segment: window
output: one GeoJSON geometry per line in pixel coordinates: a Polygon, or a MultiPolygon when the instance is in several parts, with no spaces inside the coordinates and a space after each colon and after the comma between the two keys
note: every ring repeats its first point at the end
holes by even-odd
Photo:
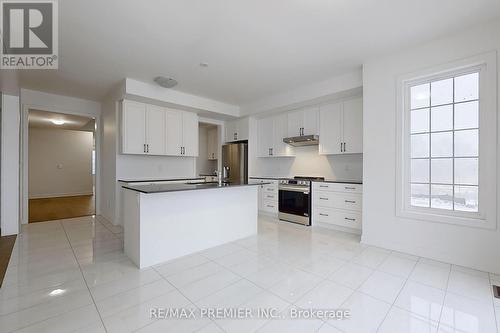
{"type": "Polygon", "coordinates": [[[409,87],[410,111],[411,146],[410,150],[411,168],[410,182],[411,206],[460,211],[479,212],[479,182],[478,178],[480,158],[479,149],[479,72],[475,71],[468,74],[421,83],[409,87]]]}
{"type": "Polygon", "coordinates": [[[398,111],[398,148],[397,182],[398,190],[397,205],[400,216],[431,221],[482,227],[494,227],[496,223],[496,152],[497,148],[496,53],[476,57],[410,75],[400,79],[398,98],[402,107],[398,111]]]}

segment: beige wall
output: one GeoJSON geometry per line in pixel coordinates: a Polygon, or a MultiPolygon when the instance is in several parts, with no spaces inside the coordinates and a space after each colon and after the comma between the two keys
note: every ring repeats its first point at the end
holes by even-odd
{"type": "Polygon", "coordinates": [[[199,128],[199,155],[196,159],[196,177],[200,174],[212,174],[217,168],[217,160],[208,160],[208,132],[209,128],[201,126],[199,128]]]}
{"type": "Polygon", "coordinates": [[[91,158],[93,143],[93,133],[89,132],[54,129],[29,128],[29,198],[36,198],[92,194],[93,190],[92,166],[91,158]]]}

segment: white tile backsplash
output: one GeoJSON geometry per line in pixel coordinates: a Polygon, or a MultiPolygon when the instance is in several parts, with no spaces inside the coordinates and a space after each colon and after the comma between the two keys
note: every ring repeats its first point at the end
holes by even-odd
{"type": "Polygon", "coordinates": [[[318,146],[306,146],[304,147],[295,147],[296,157],[278,158],[257,158],[255,165],[255,169],[252,175],[259,176],[274,176],[287,177],[300,175],[311,176],[322,176],[328,179],[340,179],[361,180],[363,171],[363,154],[337,155],[320,155],[318,152],[318,146]]]}

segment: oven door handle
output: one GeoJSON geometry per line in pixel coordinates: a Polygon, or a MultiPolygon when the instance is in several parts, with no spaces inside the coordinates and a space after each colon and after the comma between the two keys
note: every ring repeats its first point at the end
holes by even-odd
{"type": "Polygon", "coordinates": [[[311,193],[310,192],[310,190],[302,187],[288,187],[282,186],[284,187],[279,187],[279,191],[284,191],[301,192],[307,194],[311,193]]]}

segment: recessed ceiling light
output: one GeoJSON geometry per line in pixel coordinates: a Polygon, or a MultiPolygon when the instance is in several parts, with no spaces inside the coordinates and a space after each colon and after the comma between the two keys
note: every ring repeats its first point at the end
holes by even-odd
{"type": "Polygon", "coordinates": [[[153,79],[159,85],[162,87],[167,88],[171,88],[177,85],[178,83],[175,79],[168,77],[159,76],[153,79]]]}
{"type": "Polygon", "coordinates": [[[201,62],[199,65],[202,67],[208,67],[208,63],[204,62],[201,62]]]}
{"type": "Polygon", "coordinates": [[[52,119],[51,122],[56,125],[62,125],[66,122],[64,120],[60,119],[52,119]]]}

